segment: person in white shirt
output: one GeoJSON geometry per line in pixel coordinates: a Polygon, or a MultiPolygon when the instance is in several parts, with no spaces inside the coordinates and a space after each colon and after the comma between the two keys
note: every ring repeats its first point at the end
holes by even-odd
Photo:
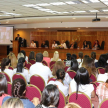
{"type": "Polygon", "coordinates": [[[67,48],[66,43],[65,44],[63,39],[61,43],[61,48],[62,46],[65,50],[67,48]]]}
{"type": "Polygon", "coordinates": [[[80,66],[80,62],[81,64],[83,61],[83,52],[79,52],[78,54],[79,58],[77,60],[80,66]]]}
{"type": "Polygon", "coordinates": [[[52,45],[52,49],[56,48],[57,46],[57,44],[55,40],[54,40],[52,45]]]}
{"type": "Polygon", "coordinates": [[[91,52],[91,57],[94,61],[94,63],[99,61],[96,59],[96,52],[91,52]]]}
{"type": "MultiPolygon", "coordinates": [[[[95,95],[93,84],[88,84],[90,83],[89,74],[87,70],[88,69],[86,69],[83,67],[82,67],[79,69],[78,70],[75,77],[73,79],[70,83],[69,94],[73,93],[71,92],[76,92],[78,94],[79,91],[80,92],[84,93],[89,96],[89,98],[96,96],[95,95]]],[[[76,94],[76,98],[78,98],[78,95],[77,96],[76,94]]]]}
{"type": "Polygon", "coordinates": [[[25,59],[28,64],[28,56],[26,56],[26,52],[23,50],[19,51],[22,53],[23,53],[25,59]]]}
{"type": "Polygon", "coordinates": [[[36,42],[35,44],[33,39],[30,45],[31,48],[36,48],[36,42]]]}
{"type": "Polygon", "coordinates": [[[6,58],[2,59],[0,72],[6,72],[4,73],[8,74],[9,78],[10,77],[12,83],[12,78],[14,73],[13,70],[9,69],[8,69],[10,65],[10,61],[11,63],[10,59],[6,58]]]}
{"type": "Polygon", "coordinates": [[[50,84],[58,85],[56,86],[62,91],[66,98],[68,95],[68,87],[63,84],[63,82],[65,75],[65,71],[62,69],[58,69],[56,73],[57,80],[55,81],[51,81],[47,84],[49,85],[50,84]]]}
{"type": "Polygon", "coordinates": [[[30,77],[33,75],[37,74],[38,75],[39,75],[44,79],[45,83],[46,85],[48,80],[51,76],[52,78],[52,73],[49,67],[48,66],[44,66],[42,63],[43,58],[43,54],[41,53],[37,53],[36,56],[36,63],[31,66],[29,71],[30,73],[30,77]]]}
{"type": "Polygon", "coordinates": [[[29,82],[30,76],[27,69],[24,69],[25,63],[25,59],[26,58],[23,57],[19,58],[17,66],[18,67],[13,70],[15,74],[16,73],[19,73],[24,76],[24,77],[26,80],[26,82],[29,82]]]}
{"type": "Polygon", "coordinates": [[[51,57],[51,61],[61,61],[61,59],[59,57],[59,52],[57,51],[55,51],[53,57],[52,59],[51,57]]]}

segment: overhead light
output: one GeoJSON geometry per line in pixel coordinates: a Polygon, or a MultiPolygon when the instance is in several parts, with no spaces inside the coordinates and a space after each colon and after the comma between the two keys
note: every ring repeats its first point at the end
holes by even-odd
{"type": "Polygon", "coordinates": [[[71,19],[75,19],[77,18],[73,18],[71,19]]]}
{"type": "Polygon", "coordinates": [[[76,3],[71,1],[68,1],[64,3],[71,4],[78,4],[76,3]]]}
{"type": "Polygon", "coordinates": [[[5,15],[0,15],[1,16],[10,16],[12,15],[7,15],[3,14],[5,15]]]}
{"type": "Polygon", "coordinates": [[[88,10],[91,12],[100,12],[97,10],[88,10]]]}
{"type": "Polygon", "coordinates": [[[58,11],[47,10],[49,11],[45,11],[48,12],[53,13],[58,11]]]}
{"type": "Polygon", "coordinates": [[[64,13],[70,13],[68,12],[61,12],[64,13]]]}
{"type": "Polygon", "coordinates": [[[35,5],[42,6],[50,6],[50,4],[46,3],[40,3],[42,4],[37,4],[35,5]]]}
{"type": "Polygon", "coordinates": [[[79,27],[78,29],[80,29],[79,27]]]}
{"type": "Polygon", "coordinates": [[[39,9],[43,7],[35,6],[35,7],[31,7],[34,8],[39,9]]]}
{"type": "Polygon", "coordinates": [[[97,12],[96,14],[96,18],[91,20],[93,21],[91,22],[96,22],[102,20],[99,18],[97,18],[97,12]]]}
{"type": "Polygon", "coordinates": [[[108,11],[108,9],[102,11],[104,11],[104,12],[108,11]]]}
{"type": "Polygon", "coordinates": [[[95,0],[89,0],[93,3],[96,3],[101,1],[95,0]]]}
{"type": "Polygon", "coordinates": [[[35,7],[37,5],[31,4],[27,4],[22,6],[29,7],[35,7]]]}
{"type": "Polygon", "coordinates": [[[48,9],[40,8],[37,10],[46,11],[51,11],[51,9],[48,9]]]}
{"type": "Polygon", "coordinates": [[[82,0],[83,3],[91,3],[85,0],[82,0]]]}
{"type": "Polygon", "coordinates": [[[87,11],[73,11],[77,13],[82,13],[87,11]]]}
{"type": "Polygon", "coordinates": [[[67,5],[63,2],[52,2],[54,3],[49,3],[52,5],[67,5]]]}

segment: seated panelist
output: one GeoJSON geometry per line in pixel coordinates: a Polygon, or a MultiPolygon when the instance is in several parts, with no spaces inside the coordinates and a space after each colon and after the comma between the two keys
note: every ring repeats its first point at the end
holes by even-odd
{"type": "Polygon", "coordinates": [[[65,50],[67,48],[66,43],[65,44],[64,40],[62,40],[61,44],[61,48],[62,46],[65,50]]]}
{"type": "Polygon", "coordinates": [[[77,48],[77,44],[73,39],[70,45],[70,49],[74,49],[77,48]]]}
{"type": "Polygon", "coordinates": [[[41,45],[41,48],[45,48],[48,47],[45,43],[45,41],[43,41],[41,45]]]}
{"type": "Polygon", "coordinates": [[[99,41],[97,40],[96,40],[93,48],[92,49],[96,50],[100,49],[99,41]]]}
{"type": "Polygon", "coordinates": [[[89,49],[89,45],[87,45],[87,41],[86,40],[83,42],[83,46],[82,49],[89,49]]]}
{"type": "Polygon", "coordinates": [[[57,46],[57,44],[55,40],[54,40],[52,45],[52,49],[56,48],[57,46]]]}
{"type": "Polygon", "coordinates": [[[30,45],[31,48],[36,48],[36,42],[35,44],[33,39],[30,45]]]}

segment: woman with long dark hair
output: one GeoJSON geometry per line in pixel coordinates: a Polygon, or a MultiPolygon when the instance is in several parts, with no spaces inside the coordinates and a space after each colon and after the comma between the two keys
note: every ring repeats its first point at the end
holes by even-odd
{"type": "MultiPolygon", "coordinates": [[[[12,97],[17,97],[20,98],[23,103],[24,107],[25,108],[35,108],[34,104],[25,97],[26,89],[26,84],[24,80],[22,79],[15,79],[12,84],[12,97]]],[[[3,100],[2,105],[7,99],[12,98],[10,96],[6,96],[3,100]]]]}
{"type": "Polygon", "coordinates": [[[85,67],[80,67],[82,68],[79,68],[77,72],[75,77],[74,77],[70,83],[69,94],[73,93],[71,92],[76,92],[77,93],[76,98],[77,100],[78,96],[78,92],[82,92],[89,96],[89,98],[96,96],[95,95],[94,88],[92,84],[88,84],[90,83],[89,74],[87,70],[88,69],[83,68],[85,67]]]}

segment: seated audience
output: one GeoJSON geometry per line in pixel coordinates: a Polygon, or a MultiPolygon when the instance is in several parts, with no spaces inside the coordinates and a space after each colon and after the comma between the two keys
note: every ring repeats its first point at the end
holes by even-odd
{"type": "Polygon", "coordinates": [[[54,40],[52,45],[52,49],[56,48],[57,46],[57,44],[55,40],[54,40]]]}
{"type": "Polygon", "coordinates": [[[49,81],[48,85],[51,84],[57,85],[58,88],[62,91],[66,98],[68,95],[68,87],[63,84],[63,82],[65,75],[65,71],[62,69],[58,69],[56,72],[56,76],[57,80],[55,81],[49,81]]]}
{"type": "Polygon", "coordinates": [[[107,55],[105,54],[101,54],[99,58],[98,62],[95,63],[95,66],[96,68],[101,67],[105,68],[108,64],[107,63],[107,55]]]}
{"type": "Polygon", "coordinates": [[[24,57],[24,54],[20,52],[19,54],[18,52],[17,59],[19,60],[20,57],[24,57]]]}
{"type": "Polygon", "coordinates": [[[76,72],[77,72],[78,68],[78,63],[76,59],[72,59],[74,60],[71,60],[71,66],[66,70],[72,70],[76,72]]]}
{"type": "Polygon", "coordinates": [[[22,101],[18,98],[10,98],[8,99],[4,102],[4,103],[1,108],[24,108],[22,101]]]}
{"type": "Polygon", "coordinates": [[[41,45],[41,48],[43,48],[47,47],[45,43],[45,41],[43,41],[41,45]]]}
{"type": "Polygon", "coordinates": [[[15,74],[16,73],[19,73],[24,76],[24,77],[26,80],[26,82],[29,82],[29,74],[27,69],[24,69],[25,64],[25,60],[22,56],[21,58],[19,58],[17,66],[17,68],[13,70],[15,74]]]}
{"type": "Polygon", "coordinates": [[[65,44],[64,40],[62,40],[61,44],[61,48],[62,46],[65,50],[67,48],[66,43],[65,44]]]}
{"type": "Polygon", "coordinates": [[[96,50],[100,49],[99,41],[97,40],[96,40],[93,48],[92,49],[96,50]]]}
{"type": "Polygon", "coordinates": [[[68,53],[66,55],[66,60],[64,60],[65,64],[65,66],[70,66],[71,62],[71,55],[72,54],[68,53]]]}
{"type": "MultiPolygon", "coordinates": [[[[35,108],[34,104],[30,101],[28,101],[30,100],[25,97],[26,89],[26,84],[24,80],[22,79],[15,79],[12,84],[12,97],[17,97],[18,98],[22,101],[24,108],[35,108]]],[[[2,105],[7,99],[12,98],[10,96],[6,96],[3,100],[2,105]]]]}
{"type": "Polygon", "coordinates": [[[35,98],[33,99],[33,103],[34,103],[36,107],[34,108],[57,108],[57,107],[59,100],[59,91],[57,86],[50,84],[51,85],[47,85],[44,89],[42,93],[42,97],[39,105],[39,99],[35,98]]]}
{"type": "Polygon", "coordinates": [[[10,52],[8,56],[8,57],[11,61],[10,67],[11,65],[13,69],[16,68],[17,64],[17,59],[14,53],[10,52]]]}
{"type": "Polygon", "coordinates": [[[51,57],[51,61],[61,61],[61,59],[59,57],[59,52],[57,51],[55,51],[53,57],[52,59],[51,57]]]}
{"type": "Polygon", "coordinates": [[[35,55],[34,51],[31,51],[28,58],[29,62],[31,60],[35,60],[35,55]]]}
{"type": "Polygon", "coordinates": [[[7,80],[4,74],[0,74],[0,107],[2,105],[2,101],[4,97],[8,96],[7,91],[7,80]]]}
{"type": "Polygon", "coordinates": [[[77,59],[77,55],[76,54],[72,54],[71,56],[71,60],[76,59],[77,59]]]}
{"type": "Polygon", "coordinates": [[[71,92],[76,92],[77,96],[76,94],[76,100],[78,97],[78,93],[79,91],[86,94],[89,98],[96,96],[95,95],[93,84],[88,84],[90,83],[89,74],[87,70],[87,69],[84,68],[84,67],[80,67],[82,68],[79,68],[77,72],[75,77],[74,77],[70,83],[69,94],[73,93],[71,92]]]}
{"type": "Polygon", "coordinates": [[[2,59],[0,72],[3,72],[1,73],[6,72],[4,73],[8,74],[9,78],[10,77],[12,83],[12,78],[14,73],[13,70],[9,69],[8,69],[10,65],[10,59],[6,58],[5,58],[3,59],[2,59]]]}
{"type": "Polygon", "coordinates": [[[51,60],[50,61],[49,55],[47,51],[44,51],[43,54],[43,61],[44,59],[47,63],[49,67],[49,65],[51,60]]]}
{"type": "Polygon", "coordinates": [[[108,98],[108,79],[104,82],[106,83],[100,83],[98,87],[96,89],[96,94],[98,95],[99,99],[99,105],[103,100],[108,98]]]}
{"type": "Polygon", "coordinates": [[[94,61],[94,63],[99,61],[96,59],[96,52],[91,52],[91,57],[94,61]]]}
{"type": "Polygon", "coordinates": [[[36,42],[35,44],[33,39],[30,45],[31,48],[36,48],[36,42]]]}
{"type": "Polygon", "coordinates": [[[83,62],[83,52],[79,52],[78,54],[79,58],[77,60],[79,64],[83,62]]]}
{"type": "Polygon", "coordinates": [[[81,108],[78,104],[71,102],[73,103],[69,103],[63,108],[81,108]]]}
{"type": "Polygon", "coordinates": [[[31,66],[29,72],[30,72],[30,76],[31,76],[35,74],[39,75],[44,79],[45,83],[46,85],[48,80],[51,76],[52,78],[52,73],[48,66],[44,66],[42,63],[43,58],[43,54],[41,53],[37,53],[36,56],[36,63],[31,66]]]}
{"type": "Polygon", "coordinates": [[[28,64],[28,56],[26,56],[26,52],[23,50],[19,52],[23,53],[25,59],[28,64]]]}
{"type": "Polygon", "coordinates": [[[87,41],[85,40],[83,43],[83,47],[81,48],[85,49],[89,49],[89,45],[87,45],[87,41]]]}
{"type": "MultiPolygon", "coordinates": [[[[56,76],[56,73],[58,69],[63,69],[64,71],[65,67],[65,66],[63,62],[61,61],[57,61],[54,65],[52,72],[53,76],[57,77],[56,76]]],[[[63,81],[64,85],[66,85],[69,89],[69,83],[70,85],[71,78],[68,73],[65,73],[65,77],[63,81]]]]}

